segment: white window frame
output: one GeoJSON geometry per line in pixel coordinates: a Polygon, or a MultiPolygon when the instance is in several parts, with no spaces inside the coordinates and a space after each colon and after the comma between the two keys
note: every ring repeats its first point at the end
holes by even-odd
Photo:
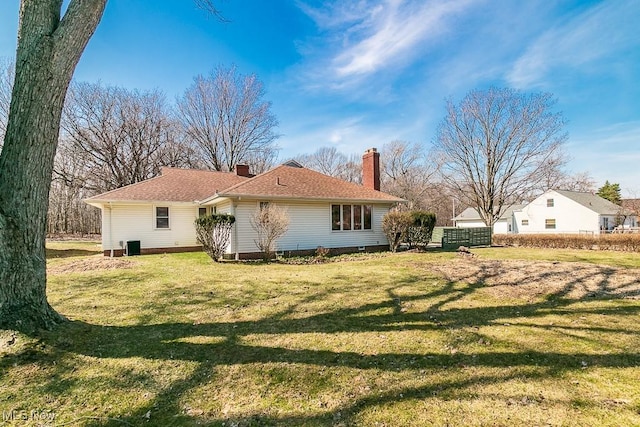
{"type": "Polygon", "coordinates": [[[332,203],[329,208],[330,214],[330,218],[331,232],[373,232],[373,205],[367,204],[332,203]],[[350,206],[350,221],[351,229],[343,229],[343,224],[344,206],[350,206]],[[333,229],[333,206],[339,206],[339,219],[340,229],[333,229]],[[361,229],[354,229],[354,206],[360,206],[360,219],[361,229]],[[370,228],[365,228],[365,212],[368,205],[370,208],[370,228]]]}
{"type": "Polygon", "coordinates": [[[154,220],[153,227],[154,225],[154,230],[170,230],[171,228],[171,210],[170,206],[165,206],[159,205],[153,207],[153,216],[154,220]],[[158,227],[158,218],[166,218],[167,220],[167,227],[158,227]],[[158,208],[166,208],[167,210],[167,216],[158,216],[158,208]]]}

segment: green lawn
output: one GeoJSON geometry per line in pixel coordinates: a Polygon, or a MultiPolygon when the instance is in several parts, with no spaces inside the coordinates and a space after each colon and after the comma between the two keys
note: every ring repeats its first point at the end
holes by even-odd
{"type": "MultiPolygon", "coordinates": [[[[113,261],[93,254],[100,250],[95,244],[52,243],[49,254],[49,300],[70,322],[36,340],[18,334],[14,344],[6,331],[0,337],[0,409],[6,415],[55,414],[54,425],[91,426],[155,425],[160,426],[220,425],[231,426],[295,425],[306,426],[460,426],[640,426],[640,255],[583,251],[544,251],[498,248],[476,249],[477,258],[464,259],[447,252],[389,254],[315,265],[213,263],[202,253],[143,256],[113,261]]],[[[26,425],[22,419],[6,425],[26,425]]]]}

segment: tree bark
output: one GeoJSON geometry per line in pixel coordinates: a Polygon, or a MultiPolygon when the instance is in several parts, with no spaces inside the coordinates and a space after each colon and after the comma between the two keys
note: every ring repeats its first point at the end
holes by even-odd
{"type": "Polygon", "coordinates": [[[49,304],[46,297],[46,275],[45,242],[48,199],[64,98],[75,67],[88,41],[93,34],[103,14],[106,0],[72,0],[64,16],[60,19],[62,0],[21,0],[15,78],[3,150],[0,156],[0,328],[16,329],[31,333],[42,327],[48,329],[64,319],[49,304]]]}

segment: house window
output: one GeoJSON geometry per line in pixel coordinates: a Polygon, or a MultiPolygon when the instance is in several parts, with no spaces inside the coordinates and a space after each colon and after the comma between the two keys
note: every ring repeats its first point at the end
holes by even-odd
{"type": "Polygon", "coordinates": [[[554,219],[545,219],[545,229],[556,229],[556,220],[554,219]]]}
{"type": "Polygon", "coordinates": [[[372,215],[372,206],[370,205],[364,205],[363,208],[364,225],[364,229],[370,230],[372,227],[372,221],[371,223],[372,215]]]}
{"type": "Polygon", "coordinates": [[[332,230],[337,231],[341,229],[341,205],[332,205],[332,230]]]}
{"type": "Polygon", "coordinates": [[[259,206],[260,210],[262,210],[268,208],[269,204],[269,202],[263,202],[265,201],[261,202],[260,201],[259,206]]]}
{"type": "Polygon", "coordinates": [[[370,230],[372,222],[372,205],[331,205],[331,215],[332,231],[346,231],[353,230],[357,231],[364,230],[370,230]]]}
{"type": "Polygon", "coordinates": [[[169,229],[169,207],[156,207],[155,209],[156,225],[156,229],[169,229]]]}
{"type": "Polygon", "coordinates": [[[529,220],[527,219],[522,219],[521,221],[521,225],[524,226],[528,226],[529,224],[529,220]]]}
{"type": "Polygon", "coordinates": [[[356,230],[361,230],[362,228],[362,205],[353,205],[353,229],[356,230]]]}
{"type": "Polygon", "coordinates": [[[343,205],[342,208],[342,230],[351,230],[351,205],[343,205]]]}
{"type": "Polygon", "coordinates": [[[548,199],[546,200],[547,206],[548,207],[554,207],[554,199],[550,198],[552,199],[548,199]]]}
{"type": "Polygon", "coordinates": [[[207,209],[206,207],[202,207],[198,209],[198,215],[199,217],[203,217],[203,216],[207,215],[207,209]]]}

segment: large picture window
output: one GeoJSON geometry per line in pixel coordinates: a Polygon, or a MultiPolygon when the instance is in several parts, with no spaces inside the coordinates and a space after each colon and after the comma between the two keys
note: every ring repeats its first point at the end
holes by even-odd
{"type": "Polygon", "coordinates": [[[155,211],[156,229],[169,229],[169,207],[156,207],[155,211]]]}
{"type": "Polygon", "coordinates": [[[372,206],[368,205],[336,205],[331,205],[331,222],[333,231],[351,231],[370,230],[372,225],[372,206]]]}

